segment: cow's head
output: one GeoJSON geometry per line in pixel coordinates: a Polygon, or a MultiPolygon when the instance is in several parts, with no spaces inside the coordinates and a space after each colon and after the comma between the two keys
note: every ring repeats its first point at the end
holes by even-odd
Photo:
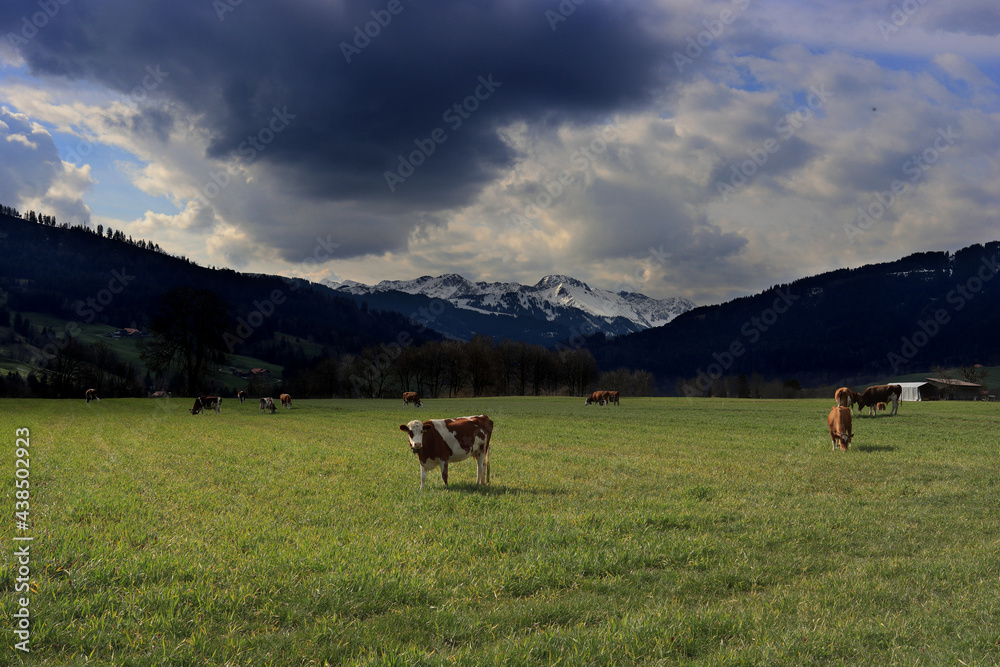
{"type": "Polygon", "coordinates": [[[407,424],[398,426],[400,430],[405,432],[408,436],[409,444],[413,453],[420,453],[423,444],[422,441],[424,427],[422,422],[418,420],[412,420],[407,424]]]}
{"type": "Polygon", "coordinates": [[[844,433],[838,434],[838,438],[840,441],[840,446],[845,452],[849,449],[853,435],[851,432],[844,433]]]}

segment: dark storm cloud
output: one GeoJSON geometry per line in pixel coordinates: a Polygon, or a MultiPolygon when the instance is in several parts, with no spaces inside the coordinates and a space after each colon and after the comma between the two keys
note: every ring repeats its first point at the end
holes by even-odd
{"type": "MultiPolygon", "coordinates": [[[[30,37],[15,43],[33,74],[93,80],[133,98],[137,89],[145,100],[169,99],[175,113],[189,113],[210,133],[209,156],[279,165],[291,188],[308,198],[338,201],[386,200],[395,206],[437,210],[469,202],[482,186],[516,158],[496,130],[520,119],[544,127],[593,122],[618,110],[642,107],[662,91],[670,49],[644,27],[652,10],[642,4],[573,0],[484,2],[387,0],[338,4],[295,2],[270,5],[185,0],[167,3],[111,3],[94,0],[71,0],[30,37]],[[150,71],[160,74],[150,90],[150,71]],[[401,177],[387,184],[386,171],[401,177]]],[[[38,11],[38,3],[18,0],[0,8],[3,34],[17,30],[24,18],[38,11]]],[[[162,131],[172,123],[161,115],[142,131],[162,131]]]]}

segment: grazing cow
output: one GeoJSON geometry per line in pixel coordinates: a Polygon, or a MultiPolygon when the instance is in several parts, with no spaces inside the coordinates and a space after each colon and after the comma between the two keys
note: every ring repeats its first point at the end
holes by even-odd
{"type": "Polygon", "coordinates": [[[203,396],[195,399],[193,408],[190,411],[193,416],[203,412],[208,409],[214,409],[216,414],[221,414],[221,398],[217,396],[203,396]]]}
{"type": "Polygon", "coordinates": [[[282,407],[289,409],[291,408],[291,398],[289,394],[280,394],[279,399],[282,407]]]}
{"type": "Polygon", "coordinates": [[[86,390],[85,395],[86,402],[89,404],[92,401],[98,401],[100,400],[97,394],[96,389],[91,388],[91,389],[86,390]]]}
{"type": "Polygon", "coordinates": [[[272,398],[268,397],[260,398],[259,411],[266,413],[270,412],[272,414],[276,412],[276,406],[275,406],[272,398]]]}
{"type": "Polygon", "coordinates": [[[860,408],[868,407],[870,415],[874,414],[878,403],[891,401],[893,406],[890,415],[896,415],[898,410],[898,404],[901,397],[902,389],[900,385],[896,384],[894,385],[878,385],[868,387],[863,393],[859,402],[860,408]]]}
{"type": "Polygon", "coordinates": [[[422,407],[422,402],[417,392],[407,391],[409,392],[403,392],[402,396],[404,407],[410,403],[412,403],[418,408],[422,407]]]}
{"type": "Polygon", "coordinates": [[[608,402],[616,405],[620,405],[620,395],[619,391],[607,391],[608,397],[608,402]]]}
{"type": "Polygon", "coordinates": [[[851,408],[857,408],[859,415],[861,410],[860,401],[861,403],[862,394],[855,391],[851,390],[851,408]]]}
{"type": "Polygon", "coordinates": [[[832,441],[832,448],[835,452],[838,445],[845,451],[849,449],[853,435],[852,430],[852,413],[850,408],[845,406],[833,406],[828,415],[828,425],[832,441]]]}
{"type": "Polygon", "coordinates": [[[887,406],[886,407],[886,403],[882,402],[880,402],[876,404],[876,411],[885,411],[887,406]]]}
{"type": "Polygon", "coordinates": [[[611,392],[599,390],[592,393],[587,399],[584,405],[589,405],[592,403],[596,403],[603,406],[609,402],[611,392]]]}
{"type": "Polygon", "coordinates": [[[242,404],[244,403],[246,399],[246,395],[245,391],[241,390],[237,392],[237,397],[240,403],[242,404]]]}
{"type": "Polygon", "coordinates": [[[488,484],[490,480],[489,446],[494,423],[487,415],[479,415],[454,419],[441,419],[425,421],[414,420],[398,428],[407,434],[411,451],[418,456],[421,472],[420,488],[422,489],[429,471],[440,465],[443,482],[448,485],[448,463],[461,461],[471,456],[477,459],[477,484],[488,484]]]}

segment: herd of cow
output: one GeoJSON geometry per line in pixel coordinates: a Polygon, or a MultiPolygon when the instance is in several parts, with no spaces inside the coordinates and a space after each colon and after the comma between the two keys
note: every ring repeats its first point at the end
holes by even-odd
{"type": "MultiPolygon", "coordinates": [[[[190,410],[191,415],[196,415],[202,413],[208,409],[214,409],[216,414],[221,414],[221,397],[217,396],[202,396],[195,399],[194,405],[190,410]]],[[[260,412],[274,414],[277,409],[273,400],[271,397],[264,397],[259,399],[259,408],[260,412]]],[[[291,398],[289,394],[280,394],[279,399],[281,406],[290,409],[291,407],[291,398]]],[[[242,405],[246,400],[246,395],[244,391],[238,391],[237,398],[242,405]]]]}
{"type": "MultiPolygon", "coordinates": [[[[446,486],[448,481],[448,464],[474,457],[477,462],[477,484],[488,484],[490,479],[489,448],[494,422],[484,414],[453,419],[413,420],[398,427],[407,434],[411,452],[417,455],[420,465],[422,490],[428,472],[440,466],[442,478],[446,486]]],[[[903,388],[899,385],[878,385],[869,387],[861,394],[846,387],[837,388],[834,396],[836,403],[829,412],[827,420],[834,452],[839,447],[846,452],[849,448],[853,437],[852,422],[852,408],[862,409],[868,406],[870,415],[886,409],[888,401],[892,403],[891,415],[896,415],[903,388]]],[[[216,414],[221,413],[221,396],[202,396],[196,398],[190,412],[193,416],[213,408],[216,414]]],[[[599,390],[592,393],[585,401],[585,405],[620,405],[619,392],[599,390]]],[[[419,409],[423,404],[417,392],[404,392],[402,396],[404,406],[412,404],[419,409]]],[[[260,398],[259,408],[261,412],[273,414],[277,409],[271,397],[260,398]]],[[[279,401],[283,407],[291,409],[291,397],[287,394],[280,394],[279,401]]],[[[87,389],[85,396],[87,402],[99,400],[95,389],[87,389]]],[[[241,404],[246,400],[245,391],[238,391],[237,398],[241,404]]]]}
{"type": "Polygon", "coordinates": [[[838,446],[846,452],[849,448],[853,437],[852,422],[852,408],[856,407],[859,412],[865,407],[869,407],[869,415],[877,415],[877,411],[886,411],[888,401],[892,403],[891,416],[898,413],[898,404],[902,394],[902,387],[896,383],[892,385],[878,385],[869,387],[861,394],[846,387],[837,388],[834,397],[837,403],[831,409],[828,415],[827,421],[832,441],[832,448],[835,452],[838,446]]]}

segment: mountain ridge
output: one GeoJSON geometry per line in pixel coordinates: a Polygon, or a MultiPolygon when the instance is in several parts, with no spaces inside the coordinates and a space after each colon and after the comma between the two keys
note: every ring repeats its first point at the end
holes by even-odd
{"type": "MultiPolygon", "coordinates": [[[[582,280],[560,274],[546,275],[533,285],[525,285],[515,282],[473,282],[458,274],[450,273],[437,276],[426,275],[410,280],[384,280],[372,286],[355,281],[326,281],[322,284],[338,292],[368,301],[372,306],[393,308],[389,294],[398,293],[447,302],[456,309],[491,316],[526,317],[563,328],[565,332],[619,336],[663,325],[696,305],[683,297],[657,299],[635,292],[615,292],[591,287],[582,280]]],[[[552,343],[559,333],[552,331],[541,336],[552,343]]],[[[461,338],[456,332],[443,331],[461,338]]]]}

